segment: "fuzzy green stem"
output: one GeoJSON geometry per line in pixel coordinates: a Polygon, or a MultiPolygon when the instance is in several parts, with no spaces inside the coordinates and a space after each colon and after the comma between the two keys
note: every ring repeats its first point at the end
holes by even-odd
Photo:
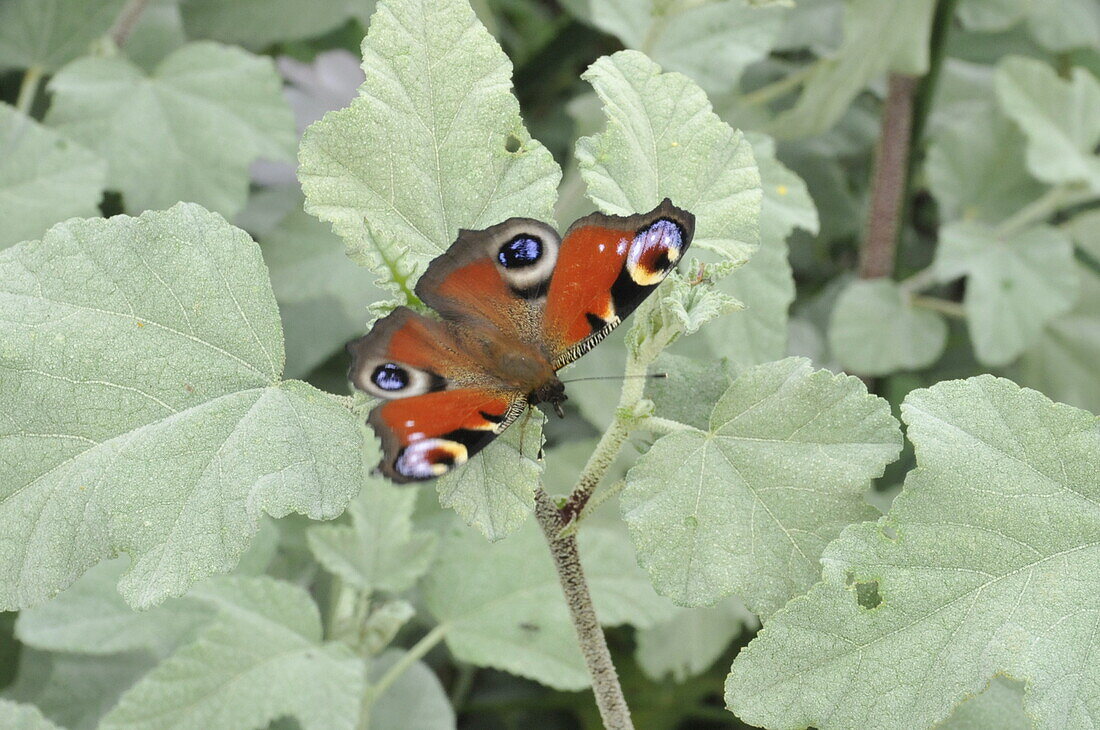
{"type": "Polygon", "coordinates": [[[1096,196],[1086,186],[1079,184],[1064,184],[1053,187],[1041,196],[1018,210],[1015,214],[1006,219],[997,227],[996,232],[999,237],[1008,237],[1032,225],[1044,222],[1062,208],[1071,206],[1088,200],[1096,196]]]}
{"type": "Polygon", "coordinates": [[[904,292],[911,295],[927,288],[937,283],[937,275],[934,266],[930,266],[917,272],[899,283],[899,288],[904,292]]]}
{"type": "Polygon", "coordinates": [[[634,730],[631,718],[603,632],[598,622],[580,560],[575,534],[561,535],[564,526],[563,511],[558,509],[540,486],[535,493],[536,504],[535,514],[549,547],[583,656],[590,675],[597,705],[606,730],[634,730]]]}
{"type": "Polygon", "coordinates": [[[25,72],[20,86],[16,103],[16,109],[26,116],[30,116],[40,83],[43,76],[43,68],[39,66],[31,66],[25,72]]]}
{"type": "Polygon", "coordinates": [[[769,103],[803,85],[806,81],[817,69],[819,61],[804,66],[776,81],[759,88],[742,96],[741,102],[749,106],[761,106],[769,103]]]}
{"type": "Polygon", "coordinates": [[[935,311],[950,317],[966,319],[966,311],[962,304],[955,302],[927,296],[912,296],[909,303],[914,307],[935,311]]]}
{"type": "Polygon", "coordinates": [[[143,12],[148,4],[149,0],[130,0],[123,8],[109,32],[109,36],[118,48],[122,48],[128,40],[143,12]]]}
{"type": "Polygon", "coordinates": [[[441,623],[435,627],[412,647],[396,662],[390,667],[377,683],[368,686],[364,696],[359,725],[360,730],[368,730],[370,722],[370,709],[373,704],[401,675],[439,643],[444,637],[449,628],[448,623],[441,623]]]}

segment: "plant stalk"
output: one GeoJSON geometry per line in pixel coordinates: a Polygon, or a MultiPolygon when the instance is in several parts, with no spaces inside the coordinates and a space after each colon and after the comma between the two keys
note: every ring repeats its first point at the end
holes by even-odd
{"type": "Polygon", "coordinates": [[[872,187],[872,195],[860,259],[859,274],[861,278],[868,279],[892,276],[894,270],[900,218],[908,174],[908,164],[913,120],[914,98],[919,82],[919,78],[895,73],[889,76],[889,89],[883,116],[882,131],[877,148],[872,187]]]}
{"type": "Polygon", "coordinates": [[[599,625],[580,561],[575,534],[560,535],[564,526],[563,511],[556,507],[541,486],[535,493],[536,503],[535,514],[547,540],[567,605],[591,679],[597,705],[606,730],[633,730],[633,724],[603,632],[599,625]]]}
{"type": "Polygon", "coordinates": [[[368,730],[370,722],[370,708],[380,695],[384,693],[401,675],[439,643],[444,637],[449,628],[449,624],[441,623],[424,636],[387,670],[377,683],[368,685],[363,700],[363,708],[360,714],[359,730],[368,730]]]}
{"type": "Polygon", "coordinates": [[[108,34],[116,46],[120,48],[124,46],[149,2],[149,0],[129,0],[116,19],[108,34]]]}
{"type": "Polygon", "coordinates": [[[29,117],[31,113],[40,83],[43,76],[43,68],[39,66],[30,66],[25,72],[19,90],[17,100],[15,106],[18,111],[29,117]]]}

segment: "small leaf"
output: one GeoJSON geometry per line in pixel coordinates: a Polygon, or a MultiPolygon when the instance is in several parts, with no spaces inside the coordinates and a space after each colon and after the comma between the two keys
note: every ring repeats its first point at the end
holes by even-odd
{"type": "Polygon", "coordinates": [[[1041,61],[1019,57],[1009,57],[999,63],[995,77],[997,95],[1005,113],[1018,124],[1028,140],[1026,159],[1030,172],[1038,179],[1048,183],[1085,183],[1094,191],[1100,193],[1100,158],[1094,152],[1100,140],[1100,81],[1083,68],[1074,68],[1069,80],[1062,80],[1053,69],[1041,61]]]}
{"type": "Polygon", "coordinates": [[[661,437],[628,473],[620,504],[641,564],[649,573],[658,592],[685,606],[708,606],[735,592],[753,612],[767,616],[818,579],[820,551],[845,525],[871,517],[876,512],[862,500],[865,488],[900,451],[900,434],[886,402],[868,394],[859,379],[812,370],[808,361],[792,358],[746,370],[714,406],[709,430],[685,430],[661,437]]]}
{"type": "MultiPolygon", "coordinates": [[[[417,661],[407,668],[371,705],[369,730],[397,730],[401,728],[420,730],[454,730],[456,723],[455,713],[447,694],[435,673],[423,662],[417,661]]],[[[372,682],[377,681],[394,664],[402,658],[402,652],[394,650],[383,654],[371,664],[370,677],[372,682]]]]}
{"type": "Polygon", "coordinates": [[[1048,50],[1055,52],[1064,52],[1076,49],[1094,49],[1100,46],[1100,8],[1094,0],[1046,0],[1042,2],[1028,2],[1028,19],[1031,32],[1037,41],[1048,50]]]}
{"type": "Polygon", "coordinates": [[[188,0],[180,5],[186,33],[193,38],[205,38],[260,50],[274,43],[318,37],[334,29],[348,18],[352,6],[358,2],[366,6],[366,0],[312,0],[306,13],[298,0],[188,0]]]}
{"type": "MultiPolygon", "coordinates": [[[[464,527],[452,528],[443,538],[439,559],[423,583],[423,594],[430,611],[447,627],[446,642],[456,658],[473,664],[501,669],[561,689],[582,689],[590,683],[548,549],[539,527],[531,520],[503,543],[487,543],[479,534],[464,527]]],[[[673,608],[653,593],[645,576],[638,568],[626,537],[611,528],[593,525],[580,530],[579,550],[597,614],[604,625],[650,626],[669,617],[673,608]]]]}
{"type": "Polygon", "coordinates": [[[969,330],[977,358],[987,365],[1004,365],[1016,358],[1034,342],[1047,322],[1071,309],[1080,291],[1072,244],[1063,232],[1051,227],[1038,226],[1008,237],[1001,236],[993,229],[981,224],[960,222],[942,227],[934,265],[940,278],[946,280],[965,275],[968,282],[964,302],[969,330]]]}
{"type": "Polygon", "coordinates": [[[597,60],[581,77],[592,84],[603,103],[607,121],[606,131],[577,140],[576,153],[589,198],[607,213],[622,215],[651,210],[665,197],[697,216],[693,245],[716,251],[728,259],[744,262],[758,245],[761,196],[760,178],[750,147],[740,132],[734,131],[714,114],[705,93],[688,78],[678,73],[665,73],[642,53],[623,51],[597,60]]]}
{"type": "Polygon", "coordinates": [[[1023,707],[1039,728],[1091,728],[1097,715],[1089,701],[1098,680],[1095,661],[1098,584],[1096,535],[1100,521],[1100,429],[1093,414],[1052,402],[1040,394],[988,375],[912,391],[901,408],[918,461],[888,514],[877,524],[852,525],[824,553],[824,580],[777,613],[735,661],[726,686],[726,702],[745,723],[770,727],[873,728],[926,728],[947,717],[960,701],[980,691],[998,673],[1028,683],[1023,707]],[[859,586],[875,588],[877,606],[860,599],[859,586]]]}
{"type": "Polygon", "coordinates": [[[343,238],[352,257],[398,288],[409,288],[430,260],[448,248],[461,228],[482,229],[516,215],[550,221],[561,171],[547,150],[529,136],[520,119],[518,102],[510,92],[511,63],[464,0],[382,0],[372,20],[363,47],[366,81],[350,107],[327,115],[308,129],[301,143],[299,176],[307,199],[306,211],[325,221],[343,238]],[[508,151],[509,140],[518,140],[518,150],[508,151]]]}
{"type": "Polygon", "coordinates": [[[266,578],[221,578],[197,588],[193,596],[215,607],[219,613],[193,644],[183,647],[153,670],[122,696],[118,705],[102,720],[101,730],[161,730],[167,728],[261,727],[281,716],[293,716],[304,730],[350,730],[356,727],[365,681],[363,663],[344,644],[322,643],[321,619],[316,606],[303,588],[266,578]]]}
{"type": "Polygon", "coordinates": [[[236,48],[206,42],[189,44],[172,53],[149,75],[121,56],[83,58],[63,68],[48,84],[54,98],[45,122],[65,135],[99,153],[109,162],[108,187],[121,192],[127,212],[167,207],[181,200],[194,201],[229,217],[241,209],[246,201],[249,181],[248,166],[259,157],[285,158],[293,147],[295,134],[291,112],[281,93],[281,81],[271,61],[236,48]]]}
{"type": "Polygon", "coordinates": [[[719,657],[725,653],[731,641],[747,628],[751,629],[757,625],[756,617],[737,599],[728,598],[711,608],[684,609],[680,607],[670,620],[637,632],[636,658],[644,673],[654,682],[662,682],[670,678],[675,682],[680,683],[709,669],[719,657]]]}
{"type": "Polygon", "coordinates": [[[0,7],[0,69],[40,67],[47,71],[52,71],[89,52],[93,43],[109,30],[127,0],[100,0],[91,4],[84,0],[6,0],[0,7]]]}
{"type": "Polygon", "coordinates": [[[977,111],[968,108],[966,114],[936,134],[929,147],[924,169],[943,221],[976,220],[992,224],[1000,223],[1044,192],[1045,188],[1030,175],[1025,166],[1025,140],[1017,128],[1002,114],[990,107],[984,105],[977,111]]]}
{"type": "Polygon", "coordinates": [[[39,237],[50,225],[70,217],[97,214],[105,183],[106,163],[95,154],[73,143],[5,104],[0,103],[0,249],[20,241],[39,237]]]}
{"type": "Polygon", "coordinates": [[[413,532],[411,520],[417,495],[415,490],[397,487],[378,477],[366,481],[358,497],[348,507],[352,525],[319,525],[310,528],[308,534],[310,548],[320,563],[328,570],[364,592],[379,591],[398,593],[410,588],[427,569],[435,554],[437,538],[433,533],[413,532]]]}
{"type": "Polygon", "coordinates": [[[726,361],[700,360],[666,352],[661,354],[650,368],[650,372],[667,374],[665,378],[654,380],[646,385],[646,395],[655,403],[656,415],[702,429],[707,427],[711,408],[721,397],[730,386],[734,378],[733,370],[726,361]]]}
{"type": "Polygon", "coordinates": [[[244,233],[195,205],[182,204],[164,212],[149,212],[138,218],[73,220],[54,227],[42,242],[22,243],[0,253],[0,408],[8,415],[0,429],[0,474],[0,607],[20,608],[54,595],[107,555],[126,551],[133,560],[119,587],[130,605],[146,607],[182,592],[202,577],[231,569],[246,548],[263,511],[277,517],[295,511],[320,519],[336,517],[361,484],[360,432],[351,413],[328,396],[299,381],[281,381],[282,341],[277,311],[258,248],[244,233]]]}
{"type": "Polygon", "coordinates": [[[539,486],[543,465],[537,457],[543,442],[542,429],[545,419],[541,412],[532,408],[491,444],[464,464],[437,480],[436,485],[441,506],[453,509],[469,525],[475,528],[491,541],[500,540],[517,530],[534,511],[534,489],[539,486]]]}
{"type": "Polygon", "coordinates": [[[61,727],[46,719],[39,709],[32,705],[19,704],[5,699],[0,699],[0,725],[10,730],[63,730],[61,727]]]}
{"type": "MultiPolygon", "coordinates": [[[[743,305],[732,297],[717,290],[708,280],[705,269],[688,281],[676,271],[671,272],[662,287],[639,307],[634,316],[634,321],[627,335],[627,345],[641,362],[649,362],[682,336],[695,333],[705,324],[723,315],[742,309],[743,305]]],[[[700,272],[701,263],[694,262],[691,268],[700,272]]]]}
{"type": "Polygon", "coordinates": [[[828,332],[830,348],[846,371],[868,376],[882,376],[901,370],[918,370],[933,364],[943,353],[947,339],[947,326],[940,314],[914,307],[905,293],[892,280],[880,278],[869,280],[853,280],[840,294],[834,306],[828,332]]]}

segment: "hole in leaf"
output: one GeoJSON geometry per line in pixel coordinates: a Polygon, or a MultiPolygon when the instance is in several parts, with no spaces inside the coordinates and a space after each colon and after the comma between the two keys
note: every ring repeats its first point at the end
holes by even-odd
{"type": "Polygon", "coordinates": [[[878,581],[869,581],[867,582],[857,582],[855,585],[858,604],[865,609],[871,610],[880,606],[882,599],[879,593],[879,586],[878,581]]]}
{"type": "Polygon", "coordinates": [[[898,536],[897,529],[893,525],[883,522],[880,526],[881,533],[888,539],[892,541],[896,541],[898,536]]]}
{"type": "Polygon", "coordinates": [[[519,151],[522,145],[521,140],[513,134],[509,134],[505,142],[505,150],[510,153],[515,153],[519,151]]]}
{"type": "Polygon", "coordinates": [[[689,516],[684,517],[683,523],[686,527],[694,529],[698,526],[698,520],[693,516],[689,516]]]}
{"type": "Polygon", "coordinates": [[[522,622],[518,625],[524,632],[529,633],[534,633],[539,631],[541,627],[539,625],[529,622],[522,622]]]}

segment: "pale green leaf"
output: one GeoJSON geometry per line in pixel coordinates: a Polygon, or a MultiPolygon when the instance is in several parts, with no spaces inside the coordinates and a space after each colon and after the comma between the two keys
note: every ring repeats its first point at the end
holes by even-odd
{"type": "Polygon", "coordinates": [[[1100,158],[1094,152],[1100,140],[1100,81],[1083,68],[1074,68],[1069,80],[1062,80],[1053,69],[1041,61],[1020,57],[1009,57],[1000,62],[995,77],[997,95],[1004,110],[1020,127],[1028,140],[1026,159],[1030,171],[1037,179],[1050,183],[1083,183],[1100,193],[1100,158]]]}
{"type": "Polygon", "coordinates": [[[382,591],[397,593],[410,588],[427,569],[435,554],[437,535],[412,530],[412,515],[417,494],[415,490],[398,487],[380,477],[365,481],[360,495],[349,504],[352,525],[319,525],[310,528],[308,534],[309,547],[321,564],[349,584],[365,592],[382,591]]]}
{"type": "Polygon", "coordinates": [[[715,354],[727,357],[741,368],[783,358],[786,353],[788,309],[795,296],[794,282],[788,259],[787,238],[796,227],[816,235],[820,227],[816,208],[806,188],[805,182],[776,159],[774,141],[762,134],[750,134],[749,138],[760,170],[763,192],[760,247],[746,265],[718,283],[715,288],[735,297],[745,305],[745,311],[726,319],[719,325],[706,328],[703,332],[715,354]]]}
{"type": "Polygon", "coordinates": [[[825,551],[823,581],[775,615],[735,661],[727,683],[727,703],[746,723],[774,728],[926,728],[947,717],[959,701],[982,690],[991,677],[1000,673],[1028,683],[1024,709],[1040,728],[1093,728],[1099,718],[1092,698],[1100,681],[1095,664],[1099,557],[1096,545],[1100,507],[1100,429],[1093,414],[1052,402],[1036,392],[987,375],[910,392],[901,410],[918,458],[889,514],[879,522],[852,526],[825,551]]]}
{"type": "Polygon", "coordinates": [[[637,647],[635,656],[643,672],[654,682],[672,681],[680,683],[709,669],[718,658],[724,654],[732,640],[746,628],[754,628],[757,624],[755,616],[736,598],[727,598],[714,607],[690,609],[679,608],[670,620],[637,632],[637,647]]]}
{"type": "Polygon", "coordinates": [[[126,55],[129,59],[146,70],[152,70],[169,55],[187,42],[187,37],[184,30],[178,0],[150,0],[142,12],[123,48],[126,55]]]}
{"type": "Polygon", "coordinates": [[[68,589],[50,601],[21,611],[16,624],[16,635],[24,644],[44,650],[102,655],[126,652],[146,652],[154,656],[165,656],[184,642],[192,638],[197,628],[209,618],[210,611],[188,598],[176,599],[148,611],[134,611],[119,595],[116,584],[127,568],[126,559],[116,559],[99,564],[88,571],[68,589]]]}
{"type": "Polygon", "coordinates": [[[542,428],[545,418],[539,410],[531,409],[491,444],[468,461],[436,481],[440,505],[453,509],[469,525],[475,528],[491,541],[500,540],[518,529],[534,512],[534,489],[539,485],[544,464],[537,458],[543,441],[542,428]]]}
{"type": "Polygon", "coordinates": [[[344,645],[322,642],[322,625],[317,607],[303,588],[268,578],[221,578],[198,587],[193,596],[214,606],[219,615],[204,628],[195,642],[178,650],[130,689],[101,723],[102,730],[151,730],[203,728],[261,727],[281,716],[293,716],[304,730],[352,730],[357,724],[365,678],[364,664],[344,645]]]}
{"type": "Polygon", "coordinates": [[[409,287],[430,260],[449,248],[460,228],[481,229],[518,215],[550,221],[561,171],[547,150],[529,136],[520,119],[518,102],[510,92],[511,63],[464,0],[382,0],[363,44],[365,82],[349,108],[330,113],[307,130],[301,143],[299,176],[307,199],[306,211],[327,222],[344,240],[352,256],[388,282],[409,287]]]}
{"type": "Polygon", "coordinates": [[[336,516],[359,487],[362,468],[357,446],[362,441],[354,417],[332,398],[299,381],[281,381],[282,343],[278,315],[258,247],[242,232],[200,207],[183,203],[166,212],[150,212],[138,218],[74,220],[54,227],[43,241],[19,244],[0,253],[0,403],[6,416],[0,430],[0,474],[0,606],[15,608],[39,602],[71,584],[80,574],[109,554],[125,551],[133,560],[119,587],[129,604],[144,607],[181,593],[201,577],[231,569],[248,544],[263,511],[278,517],[295,510],[319,520],[336,516]]]}
{"type": "Polygon", "coordinates": [[[734,378],[733,369],[725,359],[719,360],[692,358],[665,352],[660,355],[650,368],[652,373],[664,373],[667,377],[647,383],[646,394],[656,405],[656,415],[701,429],[707,428],[711,408],[728,389],[734,378]]]}
{"type": "Polygon", "coordinates": [[[1028,0],[959,0],[957,8],[957,15],[963,26],[968,29],[980,32],[1000,32],[1006,30],[1023,19],[1027,9],[1032,3],[1028,0]]]}
{"type": "Polygon", "coordinates": [[[16,682],[4,692],[7,697],[17,701],[34,703],[48,719],[69,730],[96,730],[100,720],[117,702],[120,696],[156,665],[153,656],[145,652],[133,652],[109,655],[88,655],[68,653],[49,653],[25,647],[21,651],[16,682]]]}
{"type": "Polygon", "coordinates": [[[1028,174],[1025,164],[1025,140],[1019,131],[1005,116],[985,104],[978,109],[968,108],[965,114],[940,130],[933,138],[928,150],[924,168],[930,190],[937,202],[941,221],[976,220],[993,224],[999,223],[1039,197],[1047,189],[1028,174]]]}
{"type": "Polygon", "coordinates": [[[826,131],[840,119],[860,92],[888,71],[922,76],[928,69],[929,34],[935,2],[931,0],[882,1],[878,0],[851,0],[845,5],[844,38],[841,46],[833,56],[819,60],[795,105],[777,116],[768,131],[780,137],[806,137],[826,131]]]}
{"type": "Polygon", "coordinates": [[[97,215],[105,184],[107,165],[101,158],[5,104],[0,103],[0,248],[24,240],[40,237],[49,226],[70,217],[97,215]]]}
{"type": "Polygon", "coordinates": [[[33,705],[19,704],[8,700],[0,699],[0,725],[7,730],[62,730],[61,727],[46,719],[39,709],[33,705]]]}
{"type": "Polygon", "coordinates": [[[798,50],[806,48],[822,51],[828,49],[835,49],[840,43],[843,36],[842,29],[844,6],[844,0],[797,0],[794,4],[783,16],[784,21],[782,30],[775,43],[775,50],[798,50]]]}
{"type": "Polygon", "coordinates": [[[671,272],[659,292],[645,301],[634,315],[634,321],[627,335],[626,344],[642,363],[651,361],[662,351],[682,336],[695,333],[705,324],[726,314],[742,309],[743,305],[732,297],[716,289],[706,275],[706,267],[695,260],[689,268],[697,272],[687,280],[677,271],[671,272]]]}
{"type": "Polygon", "coordinates": [[[947,325],[940,314],[912,306],[908,295],[891,279],[879,278],[870,280],[854,280],[841,292],[834,306],[828,330],[829,346],[845,370],[867,376],[882,376],[901,370],[918,370],[931,365],[942,355],[947,341],[947,325]]]}
{"type": "Polygon", "coordinates": [[[734,88],[747,66],[766,57],[782,28],[783,12],[777,8],[754,7],[745,0],[730,0],[695,3],[672,3],[659,0],[589,0],[586,15],[593,25],[618,37],[626,47],[647,52],[654,60],[668,70],[682,72],[711,94],[726,92],[734,88]]]}
{"type": "Polygon", "coordinates": [[[1000,730],[1031,730],[1033,724],[1023,710],[1023,687],[1017,682],[1011,681],[1000,676],[995,676],[984,690],[963,702],[946,721],[935,726],[940,730],[986,730],[993,728],[1000,730]]]}
{"type": "Polygon", "coordinates": [[[260,242],[280,311],[286,342],[287,359],[286,374],[292,377],[303,377],[351,340],[364,332],[369,318],[368,305],[385,297],[385,293],[373,284],[374,275],[348,259],[339,238],[326,226],[302,211],[300,196],[296,196],[294,207],[274,228],[260,236],[260,242]]]}
{"type": "Polygon", "coordinates": [[[183,22],[188,35],[194,38],[206,38],[256,49],[261,49],[273,43],[316,37],[336,28],[348,18],[355,0],[313,0],[306,7],[298,0],[183,0],[181,7],[183,22]]]}
{"type": "Polygon", "coordinates": [[[1052,227],[1039,226],[1005,237],[992,228],[979,223],[957,222],[941,228],[935,263],[938,274],[943,281],[966,275],[967,285],[964,303],[969,331],[977,359],[987,365],[1004,365],[1016,358],[1037,339],[1046,323],[1071,309],[1078,295],[1078,279],[1072,244],[1064,233],[1052,227]]]}
{"type": "MultiPolygon", "coordinates": [[[[470,529],[457,525],[444,536],[439,559],[423,583],[423,595],[430,610],[447,629],[446,642],[459,660],[500,669],[561,689],[582,689],[590,683],[544,536],[532,519],[505,541],[492,544],[470,529]]],[[[645,574],[638,568],[628,541],[622,533],[607,527],[587,524],[579,533],[580,554],[598,617],[604,625],[632,624],[643,628],[671,617],[672,607],[653,593],[645,574]]]]}
{"type": "MultiPolygon", "coordinates": [[[[368,730],[454,730],[456,723],[455,714],[446,691],[431,668],[421,661],[417,661],[407,668],[371,705],[368,730]]],[[[403,656],[401,651],[388,651],[376,659],[370,666],[370,681],[375,682],[403,656]]]]}
{"type": "Polygon", "coordinates": [[[54,71],[70,61],[88,53],[94,43],[110,29],[127,0],[100,0],[90,3],[86,0],[6,0],[0,7],[0,70],[6,67],[25,68],[37,66],[49,71],[54,71]]]}
{"type": "Polygon", "coordinates": [[[48,84],[54,99],[45,121],[63,134],[97,152],[109,161],[107,186],[122,193],[125,209],[130,212],[167,207],[178,201],[194,201],[230,217],[243,207],[247,196],[250,164],[259,157],[286,158],[293,147],[295,132],[291,112],[281,93],[281,81],[270,59],[254,56],[238,48],[204,42],[185,45],[167,57],[149,74],[121,56],[81,59],[61,70],[48,84]]]}
{"type": "Polygon", "coordinates": [[[620,503],[642,566],[648,571],[658,592],[685,606],[709,606],[735,592],[753,612],[767,616],[814,582],[820,575],[819,557],[824,547],[847,524],[872,517],[876,512],[862,500],[865,488],[900,451],[902,437],[885,401],[871,395],[857,378],[812,370],[808,361],[792,358],[746,370],[714,406],[709,430],[684,430],[661,437],[629,472],[620,503]]]}
{"type": "Polygon", "coordinates": [[[1049,50],[1056,52],[1063,52],[1079,48],[1097,49],[1100,45],[1100,4],[1093,0],[1032,0],[1028,5],[1028,20],[1031,33],[1040,44],[1049,50]]]}
{"type": "Polygon", "coordinates": [[[651,210],[665,197],[697,216],[693,245],[717,251],[730,260],[745,261],[759,243],[759,220],[762,194],[759,175],[750,146],[743,136],[720,120],[713,112],[705,93],[688,78],[678,73],[665,73],[642,53],[625,51],[598,59],[583,75],[593,86],[603,103],[608,122],[604,132],[577,140],[576,153],[588,189],[587,196],[606,212],[621,215],[651,210]]]}

